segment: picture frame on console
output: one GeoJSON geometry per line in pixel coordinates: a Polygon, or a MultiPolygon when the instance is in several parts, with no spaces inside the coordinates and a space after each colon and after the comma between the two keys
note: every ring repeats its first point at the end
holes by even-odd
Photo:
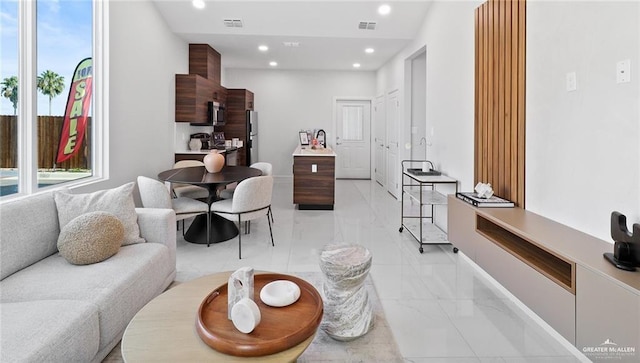
{"type": "Polygon", "coordinates": [[[299,134],[300,145],[303,146],[308,146],[309,144],[309,140],[307,132],[303,131],[300,131],[299,134]]]}

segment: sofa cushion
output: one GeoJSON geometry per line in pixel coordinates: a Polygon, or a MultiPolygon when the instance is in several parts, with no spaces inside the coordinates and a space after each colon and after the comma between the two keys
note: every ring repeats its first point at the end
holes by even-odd
{"type": "Polygon", "coordinates": [[[168,247],[158,243],[142,243],[122,247],[116,255],[100,263],[88,265],[71,265],[59,253],[49,257],[10,276],[1,282],[2,293],[0,299],[3,303],[46,299],[50,300],[69,299],[79,300],[93,303],[99,309],[100,349],[121,336],[128,323],[145,304],[164,290],[172,278],[175,271],[175,266],[168,247]]]}
{"type": "Polygon", "coordinates": [[[99,337],[99,314],[97,308],[91,303],[74,300],[38,300],[25,302],[0,304],[0,319],[2,323],[0,329],[0,361],[6,362],[90,362],[98,351],[99,337]]]}
{"type": "Polygon", "coordinates": [[[60,230],[73,219],[78,216],[88,212],[97,211],[104,211],[112,213],[118,217],[124,226],[125,236],[122,245],[126,245],[144,242],[140,235],[139,227],[137,223],[137,217],[132,193],[135,183],[131,182],[116,188],[83,194],[72,194],[67,191],[58,191],[54,193],[55,202],[57,207],[60,230]]]}
{"type": "Polygon", "coordinates": [[[45,193],[14,200],[3,202],[0,207],[0,281],[8,276],[57,252],[56,244],[59,232],[59,228],[57,210],[52,193],[45,193]]]}
{"type": "Polygon", "coordinates": [[[83,214],[70,221],[61,231],[58,239],[57,246],[60,253],[67,261],[73,264],[82,265],[100,262],[116,254],[120,248],[124,237],[124,227],[118,218],[109,212],[97,211],[83,214]]]}

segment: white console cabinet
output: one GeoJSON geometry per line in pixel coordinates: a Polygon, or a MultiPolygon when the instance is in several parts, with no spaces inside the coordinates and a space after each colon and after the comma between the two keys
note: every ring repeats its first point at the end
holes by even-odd
{"type": "Polygon", "coordinates": [[[603,258],[603,253],[612,251],[614,245],[520,208],[476,208],[450,195],[448,201],[449,241],[488,273],[593,361],[640,362],[640,271],[630,272],[617,269],[603,258]]]}

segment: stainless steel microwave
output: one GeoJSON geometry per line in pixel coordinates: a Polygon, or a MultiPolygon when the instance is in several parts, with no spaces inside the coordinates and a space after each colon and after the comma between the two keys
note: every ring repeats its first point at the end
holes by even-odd
{"type": "Polygon", "coordinates": [[[208,123],[209,123],[215,126],[221,126],[225,124],[225,119],[224,108],[217,102],[208,102],[208,123]]]}

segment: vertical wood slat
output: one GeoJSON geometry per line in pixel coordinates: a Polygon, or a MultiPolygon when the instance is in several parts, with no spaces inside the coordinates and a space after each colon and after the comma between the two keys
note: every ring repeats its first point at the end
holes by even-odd
{"type": "Polygon", "coordinates": [[[519,206],[524,207],[525,117],[525,80],[526,0],[490,0],[476,9],[475,16],[475,103],[474,109],[475,169],[475,182],[491,183],[497,195],[512,200],[519,206]]]}
{"type": "Polygon", "coordinates": [[[505,162],[505,137],[504,130],[505,116],[504,101],[505,97],[504,93],[505,87],[505,48],[504,44],[505,34],[505,18],[504,14],[505,10],[505,1],[497,1],[498,9],[498,59],[498,85],[497,89],[498,93],[498,98],[496,102],[498,106],[498,142],[497,157],[498,163],[501,167],[497,168],[497,174],[498,186],[497,193],[500,195],[506,195],[506,185],[504,176],[506,167],[505,162]]]}
{"type": "Polygon", "coordinates": [[[493,76],[492,99],[493,116],[490,120],[493,133],[492,145],[493,145],[491,162],[492,170],[491,176],[496,194],[500,195],[500,188],[501,190],[499,170],[502,168],[499,157],[500,134],[498,133],[500,126],[500,114],[498,108],[498,94],[501,87],[499,75],[498,65],[500,61],[500,2],[497,1],[488,2],[492,5],[493,19],[493,57],[492,61],[493,65],[493,76]]]}
{"type": "MultiPolygon", "coordinates": [[[[512,38],[511,32],[505,32],[505,48],[504,52],[505,56],[505,75],[504,92],[505,98],[504,103],[505,111],[504,134],[505,140],[511,140],[511,117],[512,113],[511,108],[511,82],[512,78],[511,65],[512,59],[511,54],[512,48],[511,44],[512,38]]],[[[504,178],[505,190],[505,195],[511,195],[514,191],[514,186],[511,181],[511,176],[512,170],[514,170],[512,158],[513,153],[511,151],[510,142],[505,147],[505,154],[504,158],[505,162],[504,178]]],[[[512,26],[512,2],[505,2],[505,26],[512,26]]]]}
{"type": "Polygon", "coordinates": [[[487,77],[488,81],[487,86],[487,101],[488,115],[484,122],[487,124],[487,157],[486,161],[487,165],[487,171],[485,176],[486,180],[493,180],[493,168],[495,165],[493,161],[493,144],[495,140],[495,137],[493,133],[493,122],[490,121],[494,119],[493,98],[493,90],[495,89],[495,85],[493,81],[494,77],[493,65],[495,61],[495,55],[493,52],[493,35],[494,31],[493,26],[493,16],[494,14],[492,2],[488,2],[486,10],[488,14],[487,30],[487,37],[489,41],[489,48],[487,54],[487,77]]]}
{"type": "Polygon", "coordinates": [[[518,148],[518,164],[523,166],[518,171],[519,174],[518,179],[522,182],[518,185],[522,187],[518,191],[518,200],[521,200],[524,207],[525,193],[524,187],[525,177],[525,128],[525,94],[526,90],[525,86],[526,76],[525,74],[526,70],[525,66],[526,54],[526,4],[525,0],[518,0],[520,9],[519,12],[519,43],[520,45],[518,49],[519,53],[518,72],[519,79],[518,100],[519,107],[518,108],[518,128],[519,128],[517,144],[518,148]]]}
{"type": "MultiPolygon", "coordinates": [[[[481,45],[479,40],[481,37],[481,31],[482,27],[480,21],[480,10],[478,7],[474,12],[474,29],[476,29],[474,36],[474,74],[476,75],[474,78],[474,90],[476,90],[474,97],[474,145],[479,148],[481,140],[477,131],[478,130],[477,121],[479,120],[481,112],[480,109],[481,103],[477,101],[481,98],[479,85],[481,84],[479,74],[480,74],[479,70],[481,67],[481,60],[480,55],[482,51],[481,45]]],[[[477,152],[474,152],[474,180],[478,179],[481,158],[479,156],[477,152]]]]}
{"type": "Polygon", "coordinates": [[[482,122],[482,132],[484,140],[483,145],[483,150],[484,166],[481,180],[488,180],[489,174],[489,164],[490,166],[489,157],[490,157],[488,139],[489,141],[489,134],[490,128],[488,122],[490,118],[490,93],[489,84],[490,54],[489,42],[491,38],[489,35],[489,28],[490,24],[489,19],[489,5],[485,3],[484,10],[484,41],[485,45],[484,56],[484,99],[483,101],[485,109],[482,122]]]}

